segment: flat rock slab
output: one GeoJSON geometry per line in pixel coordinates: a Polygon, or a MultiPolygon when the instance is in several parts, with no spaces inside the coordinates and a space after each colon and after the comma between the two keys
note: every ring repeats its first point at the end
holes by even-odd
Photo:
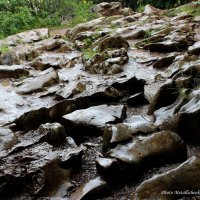
{"type": "Polygon", "coordinates": [[[31,64],[36,70],[44,70],[48,68],[52,68],[57,69],[68,66],[70,67],[70,61],[66,55],[64,54],[55,54],[45,53],[35,59],[31,64]]]}
{"type": "Polygon", "coordinates": [[[104,131],[103,140],[103,144],[105,149],[106,148],[109,146],[115,145],[115,144],[129,140],[134,136],[139,133],[146,134],[146,135],[152,132],[156,131],[156,127],[153,122],[153,117],[151,116],[133,115],[133,116],[127,119],[122,123],[121,123],[114,125],[107,125],[104,131]]]}
{"type": "Polygon", "coordinates": [[[98,177],[94,179],[87,182],[88,183],[83,184],[70,196],[69,200],[76,200],[91,199],[95,199],[103,196],[109,193],[109,187],[107,183],[100,177],[98,177]]]}
{"type": "Polygon", "coordinates": [[[163,42],[155,43],[151,43],[144,46],[144,49],[148,50],[152,52],[167,53],[179,51],[188,49],[187,48],[187,45],[183,43],[179,42],[169,41],[165,41],[163,42]]]}
{"type": "Polygon", "coordinates": [[[128,143],[125,145],[119,145],[115,148],[108,151],[106,155],[117,159],[134,166],[139,166],[144,167],[146,166],[141,166],[145,163],[149,165],[154,164],[152,165],[156,164],[153,162],[159,162],[163,160],[164,160],[165,163],[173,161],[178,161],[178,160],[186,157],[187,153],[186,146],[181,137],[174,133],[175,132],[167,131],[163,131],[161,132],[157,132],[145,137],[138,136],[138,137],[133,139],[133,141],[128,143]]]}
{"type": "Polygon", "coordinates": [[[42,91],[44,88],[45,87],[51,86],[57,83],[59,78],[57,72],[50,68],[40,73],[34,77],[27,78],[16,90],[19,94],[30,94],[36,92],[42,91]]]}
{"type": "Polygon", "coordinates": [[[10,148],[17,142],[17,138],[15,134],[8,128],[6,128],[0,127],[0,151],[2,151],[6,150],[10,148]]]}
{"type": "Polygon", "coordinates": [[[54,149],[53,146],[49,145],[48,143],[44,142],[32,146],[15,153],[12,152],[11,154],[1,158],[0,170],[1,172],[0,179],[1,177],[0,195],[8,197],[10,195],[8,191],[11,191],[16,194],[24,189],[26,190],[28,186],[29,191],[33,196],[38,194],[43,191],[44,188],[48,188],[50,191],[52,185],[56,186],[62,179],[66,173],[65,169],[72,167],[73,165],[77,166],[80,161],[82,153],[82,149],[76,146],[72,147],[68,146],[71,144],[67,144],[62,147],[54,149]],[[16,188],[20,191],[16,191],[12,188],[16,188]]]}
{"type": "MultiPolygon", "coordinates": [[[[8,149],[7,153],[13,153],[29,147],[42,142],[46,142],[52,145],[53,146],[58,146],[62,144],[66,143],[66,139],[65,130],[63,126],[58,123],[45,123],[47,124],[43,124],[37,129],[39,130],[31,131],[30,131],[26,133],[18,134],[17,138],[15,135],[15,142],[11,143],[9,150],[8,149]]],[[[4,131],[7,130],[8,134],[9,133],[11,132],[8,132],[9,129],[3,129],[4,131]]],[[[7,136],[12,135],[10,134],[7,136]]]]}
{"type": "Polygon", "coordinates": [[[63,123],[65,127],[69,134],[73,136],[78,134],[79,136],[84,135],[88,135],[93,134],[91,135],[96,135],[100,133],[102,134],[104,128],[107,123],[116,123],[121,121],[125,118],[126,110],[125,106],[117,106],[99,105],[101,106],[88,107],[90,108],[75,111],[67,115],[63,116],[63,123]]]}
{"type": "MultiPolygon", "coordinates": [[[[168,171],[164,173],[153,176],[152,178],[148,180],[143,182],[136,190],[134,194],[132,195],[132,199],[142,200],[145,199],[152,199],[167,200],[176,199],[176,197],[180,197],[184,195],[182,194],[176,194],[176,191],[184,193],[184,191],[192,192],[190,191],[198,192],[198,191],[200,187],[200,159],[196,157],[192,157],[182,164],[180,165],[176,168],[168,171]],[[172,194],[168,194],[166,193],[172,190],[172,194]]],[[[200,194],[195,194],[190,193],[192,194],[186,196],[193,198],[192,197],[200,194]]]]}
{"type": "Polygon", "coordinates": [[[16,34],[12,36],[10,36],[5,39],[0,41],[0,47],[1,45],[2,44],[8,44],[10,46],[15,46],[19,44],[20,43],[29,43],[36,42],[48,37],[49,35],[49,30],[46,28],[42,28],[40,29],[36,29],[20,33],[16,34]]]}
{"type": "Polygon", "coordinates": [[[14,65],[10,66],[4,65],[0,65],[0,79],[7,78],[19,78],[24,76],[28,76],[29,75],[29,71],[23,66],[19,65],[14,65]]]}
{"type": "Polygon", "coordinates": [[[180,94],[178,99],[173,103],[169,106],[163,107],[154,112],[155,118],[156,119],[155,124],[162,130],[167,130],[165,129],[179,131],[179,134],[187,140],[193,143],[198,143],[200,136],[199,137],[200,130],[199,132],[200,114],[200,89],[196,89],[191,92],[192,93],[187,93],[187,89],[184,94],[184,89],[183,91],[184,95],[180,94]]]}

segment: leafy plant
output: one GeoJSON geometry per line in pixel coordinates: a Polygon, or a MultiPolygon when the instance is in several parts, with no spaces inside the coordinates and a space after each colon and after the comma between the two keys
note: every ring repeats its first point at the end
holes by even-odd
{"type": "Polygon", "coordinates": [[[5,54],[10,52],[10,49],[8,45],[4,44],[5,45],[0,46],[0,54],[5,54]]]}
{"type": "Polygon", "coordinates": [[[84,3],[78,0],[70,1],[72,0],[12,0],[0,0],[0,19],[1,17],[0,25],[1,29],[0,30],[0,38],[3,38],[7,36],[15,34],[19,32],[35,28],[46,27],[60,26],[62,21],[67,20],[70,27],[74,26],[79,23],[85,22],[95,17],[95,13],[89,12],[89,10],[93,5],[91,1],[84,3]]]}
{"type": "Polygon", "coordinates": [[[88,49],[84,49],[83,52],[83,56],[84,60],[88,60],[94,56],[97,52],[90,48],[86,48],[88,49]]]}

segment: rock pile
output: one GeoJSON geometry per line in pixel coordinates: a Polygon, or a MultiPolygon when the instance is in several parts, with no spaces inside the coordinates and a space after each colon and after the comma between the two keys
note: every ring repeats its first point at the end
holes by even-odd
{"type": "Polygon", "coordinates": [[[194,193],[186,194],[184,190],[197,191],[200,187],[200,166],[199,155],[200,127],[200,27],[198,18],[182,13],[176,16],[168,16],[166,11],[160,10],[147,5],[143,13],[136,13],[122,7],[120,3],[102,3],[93,7],[93,11],[99,14],[99,18],[76,26],[66,31],[66,35],[49,36],[48,29],[41,29],[33,30],[14,35],[0,41],[0,48],[7,48],[6,52],[0,51],[0,154],[0,199],[31,199],[52,198],[76,200],[87,199],[168,199],[197,198],[198,194],[194,193]]]}

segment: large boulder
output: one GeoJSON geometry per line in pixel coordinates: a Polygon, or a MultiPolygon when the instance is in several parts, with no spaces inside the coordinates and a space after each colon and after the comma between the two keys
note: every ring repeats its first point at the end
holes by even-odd
{"type": "Polygon", "coordinates": [[[133,116],[127,119],[122,123],[120,123],[116,125],[107,125],[104,130],[103,139],[103,145],[104,149],[105,149],[110,146],[127,141],[131,139],[137,134],[141,133],[142,134],[146,134],[146,135],[152,132],[156,131],[156,127],[153,122],[153,117],[151,116],[145,116],[137,115],[133,115],[133,116]]]}
{"type": "Polygon", "coordinates": [[[8,150],[9,149],[13,146],[14,146],[17,141],[17,136],[8,128],[4,128],[6,127],[2,128],[1,126],[0,131],[0,151],[8,150]]]}
{"type": "Polygon", "coordinates": [[[43,70],[53,67],[51,68],[57,69],[65,67],[71,66],[72,64],[71,60],[64,54],[59,54],[45,53],[38,57],[33,60],[31,64],[36,70],[43,70]]]}
{"type": "Polygon", "coordinates": [[[108,37],[103,38],[98,42],[98,46],[95,48],[99,51],[102,52],[107,49],[109,48],[111,49],[115,48],[113,49],[118,48],[116,49],[121,48],[125,48],[127,50],[129,46],[129,44],[125,39],[120,36],[116,36],[112,37],[110,36],[106,36],[108,37]]]}
{"type": "Polygon", "coordinates": [[[164,15],[165,11],[154,7],[148,4],[148,5],[145,6],[144,11],[143,13],[149,15],[156,15],[160,16],[160,17],[164,15]]]}
{"type": "Polygon", "coordinates": [[[57,72],[52,68],[50,68],[40,73],[38,73],[38,75],[34,77],[27,78],[19,87],[17,87],[16,91],[20,94],[31,94],[31,93],[43,91],[45,87],[48,87],[53,85],[57,83],[58,83],[59,78],[57,72]]]}
{"type": "Polygon", "coordinates": [[[183,92],[177,100],[172,104],[168,106],[158,109],[155,113],[155,120],[156,118],[155,124],[162,130],[167,130],[165,129],[176,131],[186,139],[191,142],[193,143],[197,143],[199,142],[200,134],[199,130],[198,125],[200,121],[199,112],[200,114],[200,106],[199,89],[197,89],[190,93],[186,90],[181,92],[183,92]]]}
{"type": "Polygon", "coordinates": [[[182,164],[178,166],[178,167],[160,174],[158,174],[154,176],[150,179],[143,182],[136,190],[132,195],[132,199],[142,200],[145,199],[152,199],[167,200],[178,199],[182,197],[191,198],[199,195],[198,191],[200,187],[200,159],[196,157],[192,157],[182,164]]]}
{"type": "Polygon", "coordinates": [[[73,193],[71,195],[69,199],[70,200],[75,200],[92,199],[96,199],[104,196],[108,194],[110,191],[108,184],[100,177],[98,177],[92,180],[89,180],[89,181],[83,184],[73,193]]]}
{"type": "Polygon", "coordinates": [[[107,16],[105,17],[116,15],[120,15],[124,13],[122,9],[122,4],[119,2],[112,2],[110,3],[104,2],[96,5],[92,8],[93,12],[94,12],[102,16],[107,16]]]}
{"type": "Polygon", "coordinates": [[[102,53],[98,53],[88,60],[84,60],[86,70],[87,70],[92,74],[96,74],[96,73],[112,75],[115,74],[122,72],[123,72],[123,65],[128,62],[128,58],[127,51],[125,48],[122,48],[118,49],[109,51],[105,51],[102,53]]]}
{"type": "Polygon", "coordinates": [[[125,145],[121,145],[121,144],[107,152],[106,155],[117,159],[137,168],[138,167],[143,168],[147,167],[144,165],[146,165],[150,166],[160,162],[160,163],[164,162],[165,163],[169,162],[178,161],[181,159],[185,159],[187,154],[187,151],[185,143],[183,141],[180,136],[179,137],[176,133],[169,131],[164,131],[160,132],[154,133],[145,137],[135,137],[132,142],[129,142],[125,145]]]}
{"type": "Polygon", "coordinates": [[[66,35],[71,37],[72,39],[76,38],[77,34],[82,32],[91,30],[91,29],[100,24],[104,21],[102,20],[105,20],[105,17],[102,17],[95,19],[88,22],[76,25],[76,26],[68,31],[67,31],[66,35]]]}
{"type": "Polygon", "coordinates": [[[49,30],[46,28],[42,28],[40,29],[36,29],[20,33],[16,34],[12,36],[10,36],[5,39],[1,41],[0,42],[0,47],[2,43],[4,44],[8,44],[10,46],[16,46],[21,43],[30,43],[39,41],[45,38],[48,38],[49,36],[49,30]]]}
{"type": "Polygon", "coordinates": [[[200,53],[200,41],[195,42],[192,46],[191,45],[188,49],[188,54],[197,55],[199,55],[200,53]]]}
{"type": "Polygon", "coordinates": [[[2,53],[0,56],[0,64],[3,65],[8,65],[10,66],[15,64],[19,64],[19,61],[15,53],[16,52],[14,52],[10,50],[8,50],[10,51],[6,53],[2,53]]]}
{"type": "Polygon", "coordinates": [[[73,159],[71,158],[79,156],[82,152],[81,148],[76,147],[72,148],[67,148],[53,149],[53,147],[45,142],[30,147],[24,150],[1,158],[0,170],[1,170],[0,180],[1,184],[0,187],[0,191],[1,197],[9,197],[20,192],[24,191],[28,192],[31,196],[35,196],[40,194],[46,189],[50,190],[54,187],[59,187],[59,183],[61,183],[63,177],[67,178],[66,176],[67,174],[65,168],[73,167],[69,165],[73,159]],[[12,193],[10,191],[12,187],[12,193]],[[20,164],[17,163],[20,162],[20,164]]]}
{"type": "Polygon", "coordinates": [[[29,71],[26,69],[27,68],[21,65],[14,65],[10,66],[4,65],[0,65],[0,79],[7,78],[17,78],[24,77],[29,75],[29,71]]]}
{"type": "Polygon", "coordinates": [[[101,135],[103,132],[105,125],[109,123],[113,123],[122,122],[125,117],[126,113],[126,108],[123,106],[115,106],[99,105],[101,106],[88,107],[90,108],[75,111],[71,113],[64,116],[63,115],[63,120],[62,120],[67,132],[67,134],[71,135],[73,137],[79,137],[86,135],[101,135]]]}

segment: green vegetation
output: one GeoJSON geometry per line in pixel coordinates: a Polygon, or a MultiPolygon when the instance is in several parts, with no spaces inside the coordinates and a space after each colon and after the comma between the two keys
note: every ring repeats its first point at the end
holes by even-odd
{"type": "Polygon", "coordinates": [[[92,48],[88,48],[81,51],[83,51],[83,57],[85,61],[86,59],[86,61],[93,57],[97,52],[93,51],[93,49],[92,48]]]}
{"type": "Polygon", "coordinates": [[[1,17],[0,25],[1,29],[0,30],[0,38],[3,38],[7,36],[15,34],[22,31],[31,29],[36,28],[45,27],[60,26],[63,21],[69,22],[66,26],[74,26],[79,23],[85,22],[95,17],[95,15],[91,12],[88,11],[93,5],[91,1],[84,3],[80,0],[31,0],[0,0],[0,19],[1,17]]]}
{"type": "Polygon", "coordinates": [[[101,36],[97,31],[95,34],[94,34],[90,37],[85,38],[83,41],[85,45],[84,44],[85,48],[89,48],[93,43],[94,42],[101,36]]]}
{"type": "MultiPolygon", "coordinates": [[[[95,18],[96,14],[91,11],[92,6],[96,3],[104,2],[105,1],[110,2],[114,0],[48,0],[0,0],[0,19],[1,17],[0,26],[0,38],[2,38],[27,30],[35,28],[46,27],[55,27],[68,28],[95,18]]],[[[170,8],[192,1],[190,0],[165,0],[167,1],[159,0],[135,0],[137,1],[129,0],[121,0],[123,6],[130,7],[134,9],[134,10],[143,11],[145,4],[150,4],[156,7],[163,8],[170,8]]],[[[200,2],[196,2],[196,6],[190,6],[186,5],[176,9],[172,9],[167,13],[171,16],[181,12],[186,12],[195,16],[200,14],[200,2]]],[[[113,18],[111,17],[106,19],[113,21],[113,18]]]]}
{"type": "Polygon", "coordinates": [[[0,54],[5,54],[10,52],[10,50],[8,46],[9,45],[1,45],[0,48],[0,54]]]}
{"type": "Polygon", "coordinates": [[[189,14],[193,16],[199,16],[200,14],[200,1],[196,1],[198,2],[193,2],[193,4],[188,4],[181,6],[177,8],[174,8],[168,11],[167,15],[170,16],[175,16],[180,13],[184,13],[182,12],[189,14]]]}
{"type": "MultiPolygon", "coordinates": [[[[68,22],[69,27],[73,27],[78,24],[81,23],[83,23],[95,18],[96,18],[96,14],[91,12],[90,13],[90,9],[95,5],[90,1],[86,2],[88,3],[80,3],[74,2],[70,2],[70,8],[73,8],[73,15],[72,19],[68,22]]],[[[68,5],[69,7],[69,4],[68,5]]]]}

